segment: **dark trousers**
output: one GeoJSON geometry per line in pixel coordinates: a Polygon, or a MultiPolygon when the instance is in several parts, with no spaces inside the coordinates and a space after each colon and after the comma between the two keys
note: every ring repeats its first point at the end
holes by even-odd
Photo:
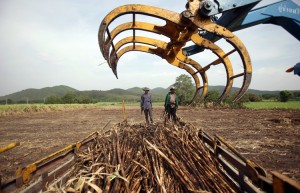
{"type": "Polygon", "coordinates": [[[144,109],[144,112],[147,126],[149,126],[149,121],[148,117],[150,117],[151,124],[153,124],[153,122],[152,109],[144,109]]]}
{"type": "Polygon", "coordinates": [[[176,123],[176,107],[172,108],[171,109],[171,105],[167,105],[166,110],[168,114],[168,119],[172,118],[173,122],[176,123]]]}

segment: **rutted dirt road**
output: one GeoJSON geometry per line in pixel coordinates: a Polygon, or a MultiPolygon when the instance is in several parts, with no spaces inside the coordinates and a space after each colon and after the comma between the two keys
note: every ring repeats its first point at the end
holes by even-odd
{"type": "MultiPolygon", "coordinates": [[[[178,111],[178,115],[185,121],[191,123],[195,126],[202,129],[212,136],[216,134],[223,137],[239,151],[244,156],[261,165],[268,170],[276,170],[294,179],[300,181],[300,111],[288,110],[257,110],[235,109],[209,109],[181,107],[178,111]]],[[[0,147],[5,146],[12,142],[21,142],[20,146],[0,154],[0,173],[3,182],[12,177],[16,169],[38,160],[66,146],[76,142],[82,139],[93,131],[100,130],[111,120],[110,126],[122,121],[122,112],[121,107],[108,107],[96,108],[92,108],[53,112],[42,112],[19,115],[13,115],[0,117],[0,147]]],[[[144,117],[142,116],[138,107],[126,107],[126,114],[129,122],[144,123],[144,117]]],[[[159,107],[154,107],[154,120],[159,121],[162,114],[163,108],[159,107]]]]}

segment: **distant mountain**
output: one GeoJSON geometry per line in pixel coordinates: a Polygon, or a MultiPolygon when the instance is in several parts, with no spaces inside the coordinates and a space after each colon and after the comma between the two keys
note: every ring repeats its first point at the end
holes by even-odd
{"type": "Polygon", "coordinates": [[[132,87],[134,88],[130,88],[126,90],[136,94],[139,94],[143,92],[142,88],[138,87],[132,87]]]}
{"type": "MultiPolygon", "coordinates": [[[[165,95],[168,91],[169,90],[161,87],[156,87],[158,88],[150,89],[150,93],[153,95],[165,95]]],[[[129,91],[135,94],[141,95],[144,91],[143,92],[143,88],[138,87],[134,87],[126,90],[129,91]]]]}
{"type": "Polygon", "coordinates": [[[118,89],[113,89],[105,91],[110,94],[117,95],[134,95],[137,93],[130,92],[132,91],[116,88],[118,89]]]}
{"type": "MultiPolygon", "coordinates": [[[[83,91],[79,91],[73,88],[66,86],[61,85],[61,86],[48,87],[40,89],[28,89],[8,95],[0,97],[0,103],[2,100],[2,104],[6,99],[10,99],[15,102],[26,101],[28,97],[29,102],[43,102],[45,98],[55,95],[60,97],[64,95],[65,93],[69,92],[73,92],[77,95],[83,95],[88,97],[91,99],[98,101],[121,101],[123,97],[126,101],[139,101],[140,97],[143,92],[142,88],[138,87],[135,87],[127,89],[123,89],[117,88],[105,91],[97,90],[83,91]]],[[[170,87],[166,88],[159,87],[151,89],[150,88],[150,92],[154,101],[159,100],[163,100],[165,96],[169,91],[170,87]]],[[[278,95],[280,91],[264,91],[252,89],[248,89],[247,93],[251,93],[253,94],[262,96],[264,94],[278,95]]],[[[208,91],[217,90],[220,94],[224,91],[224,86],[210,86],[208,91]]],[[[239,91],[239,88],[233,87],[230,92],[235,92],[239,91]]],[[[300,91],[290,91],[293,92],[300,92],[300,91]]]]}
{"type": "Polygon", "coordinates": [[[47,87],[40,89],[34,89],[32,88],[20,91],[15,93],[0,97],[0,100],[10,99],[14,101],[26,101],[27,99],[27,98],[31,101],[41,101],[45,98],[52,95],[61,96],[68,92],[74,92],[79,91],[75,89],[67,86],[61,85],[60,86],[48,87],[47,87]]]}
{"type": "MultiPolygon", "coordinates": [[[[116,88],[118,89],[113,89],[105,91],[77,91],[76,94],[79,95],[83,95],[87,96],[92,99],[99,101],[119,101],[123,98],[128,101],[136,101],[140,99],[141,94],[145,93],[144,92],[142,88],[138,87],[132,87],[134,88],[125,89],[127,90],[116,88]]],[[[162,99],[168,91],[166,90],[168,89],[160,88],[156,88],[150,90],[151,95],[154,100],[162,100],[162,99]]]]}
{"type": "Polygon", "coordinates": [[[166,95],[169,91],[168,87],[167,89],[165,89],[161,87],[158,87],[153,89],[152,88],[151,93],[158,95],[166,95]]]}
{"type": "Polygon", "coordinates": [[[117,88],[119,89],[113,89],[105,91],[99,91],[95,90],[91,91],[77,91],[76,94],[79,95],[83,95],[88,97],[91,99],[98,101],[121,101],[123,97],[127,100],[138,100],[138,94],[135,93],[127,90],[121,89],[117,88]]]}

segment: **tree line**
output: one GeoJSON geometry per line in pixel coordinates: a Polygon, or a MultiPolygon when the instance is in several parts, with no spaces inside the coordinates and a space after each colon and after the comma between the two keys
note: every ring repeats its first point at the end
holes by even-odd
{"type": "Polygon", "coordinates": [[[45,104],[83,104],[96,103],[97,101],[92,99],[85,95],[77,95],[73,92],[67,92],[64,96],[60,97],[55,95],[47,97],[45,101],[45,104]]]}
{"type": "Polygon", "coordinates": [[[2,100],[1,99],[0,104],[28,104],[26,103],[34,104],[38,103],[51,104],[84,104],[95,103],[99,102],[85,95],[78,95],[73,92],[67,92],[66,94],[61,97],[56,95],[52,95],[48,97],[47,97],[43,100],[30,100],[13,101],[12,99],[2,100]]]}
{"type": "MultiPolygon", "coordinates": [[[[73,92],[67,92],[66,94],[60,97],[60,96],[53,95],[46,98],[42,102],[41,100],[31,101],[29,103],[34,103],[57,104],[72,104],[74,103],[85,104],[101,102],[108,102],[107,97],[100,99],[96,98],[92,98],[86,95],[73,92]]],[[[300,100],[300,92],[292,92],[285,90],[279,93],[279,95],[273,94],[266,94],[258,95],[251,93],[247,93],[240,99],[239,103],[250,102],[257,102],[267,100],[286,102],[290,100],[300,100]]],[[[188,104],[191,100],[193,96],[195,91],[195,87],[190,76],[183,74],[176,78],[175,82],[172,86],[176,87],[176,92],[178,96],[180,105],[184,105],[188,104]]],[[[200,100],[196,100],[196,103],[207,103],[216,102],[220,96],[219,90],[209,90],[204,98],[200,100]]],[[[19,101],[14,101],[10,99],[2,100],[1,99],[0,104],[26,104],[29,100],[19,101]]],[[[232,92],[224,101],[224,103],[233,103],[233,100],[237,93],[232,92]]],[[[118,102],[122,101],[122,96],[116,96],[114,97],[110,96],[109,102],[113,101],[118,102]]],[[[139,96],[130,96],[130,99],[126,96],[125,99],[134,101],[135,102],[139,102],[139,96]]],[[[159,97],[152,97],[154,102],[164,102],[164,96],[159,97]]]]}
{"type": "MultiPolygon", "coordinates": [[[[300,100],[300,92],[292,92],[285,90],[284,91],[280,91],[279,95],[273,94],[268,94],[256,95],[252,93],[248,93],[244,94],[242,98],[240,99],[238,103],[251,102],[259,102],[264,100],[268,100],[286,102],[289,100],[300,100]]],[[[176,92],[179,98],[179,103],[182,105],[187,104],[192,98],[194,94],[194,90],[195,86],[192,82],[192,80],[190,76],[186,75],[183,74],[176,78],[176,81],[174,85],[172,85],[176,87],[176,92]]],[[[215,102],[219,99],[220,95],[219,91],[217,90],[209,90],[204,98],[205,99],[197,100],[196,98],[196,104],[202,103],[206,104],[207,103],[215,102]]],[[[237,93],[231,92],[228,97],[224,100],[224,103],[229,103],[229,104],[233,103],[233,101],[237,93]]]]}

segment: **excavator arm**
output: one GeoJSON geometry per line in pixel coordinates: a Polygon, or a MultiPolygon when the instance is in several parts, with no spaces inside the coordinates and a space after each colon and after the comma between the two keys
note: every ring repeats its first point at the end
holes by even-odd
{"type": "MultiPolygon", "coordinates": [[[[252,0],[226,1],[214,1],[206,0],[201,2],[203,5],[210,4],[210,11],[203,8],[201,14],[205,14],[211,16],[215,19],[215,23],[224,27],[225,27],[231,31],[236,31],[240,30],[257,25],[262,24],[272,24],[277,25],[282,27],[292,35],[298,40],[300,41],[300,6],[292,0],[284,0],[274,3],[257,8],[253,9],[262,0],[250,1],[252,0]],[[217,14],[222,14],[222,16],[218,19],[214,16],[217,14]],[[225,11],[222,7],[228,8],[225,11]]],[[[206,49],[197,45],[193,45],[188,47],[183,48],[183,53],[188,56],[196,54],[205,50],[206,49]]],[[[216,42],[221,38],[210,33],[206,33],[203,37],[211,41],[216,42]]]]}
{"type": "Polygon", "coordinates": [[[198,97],[203,99],[207,92],[208,88],[208,77],[206,72],[212,65],[224,65],[226,73],[226,83],[225,88],[217,102],[223,101],[228,95],[232,87],[235,78],[243,77],[243,84],[234,100],[239,100],[247,90],[251,80],[251,75],[252,71],[250,57],[245,47],[238,37],[225,28],[211,21],[211,17],[200,13],[201,5],[201,1],[191,1],[187,2],[186,9],[182,13],[178,13],[155,7],[144,5],[135,4],[122,6],[117,8],[112,11],[105,17],[100,25],[98,36],[100,49],[104,57],[107,61],[110,67],[117,78],[117,67],[119,59],[126,53],[130,51],[140,51],[156,55],[164,59],[170,64],[176,67],[186,70],[194,79],[196,88],[194,96],[191,103],[198,97]],[[205,66],[200,65],[201,62],[196,61],[183,54],[183,48],[187,42],[191,42],[206,49],[211,50],[214,55],[218,58],[205,66]],[[226,40],[233,48],[230,52],[226,53],[218,46],[208,39],[204,38],[199,32],[199,29],[204,30],[221,38],[226,40]],[[229,55],[236,52],[242,61],[243,72],[239,73],[233,67],[229,58],[229,55]],[[136,30],[146,31],[155,34],[165,35],[170,41],[163,42],[157,39],[151,37],[141,36],[136,36],[136,30]],[[161,26],[138,20],[138,15],[145,15],[163,20],[166,24],[161,26]],[[109,25],[116,19],[128,14],[132,15],[132,21],[124,23],[110,30],[109,25]],[[132,31],[132,35],[114,43],[115,38],[124,31],[132,31]],[[125,44],[130,46],[122,48],[125,44]]]}
{"type": "Polygon", "coordinates": [[[298,5],[291,0],[284,0],[258,8],[254,8],[262,1],[260,0],[188,0],[184,10],[180,13],[175,12],[151,6],[134,4],[121,6],[113,10],[105,17],[100,25],[98,36],[100,49],[104,57],[118,79],[117,68],[119,60],[124,54],[130,51],[137,51],[144,52],[156,55],[167,61],[171,65],[183,69],[192,76],[196,86],[194,96],[191,103],[199,97],[201,101],[205,96],[209,87],[209,79],[207,72],[213,65],[224,65],[226,74],[226,79],[225,88],[222,93],[217,102],[222,102],[228,95],[236,78],[243,78],[242,84],[240,89],[236,95],[234,101],[238,101],[247,90],[251,82],[252,70],[251,61],[247,50],[241,41],[232,32],[256,25],[268,23],[281,26],[294,36],[298,41],[300,38],[300,9],[298,5]],[[209,50],[218,58],[207,65],[203,65],[201,61],[192,60],[189,56],[205,51],[203,50],[209,50]],[[110,24],[116,19],[128,14],[132,16],[132,21],[124,23],[110,30],[110,24]],[[136,36],[137,30],[166,36],[170,41],[163,41],[156,39],[151,36],[136,36]],[[234,69],[229,57],[232,53],[238,53],[241,62],[238,66],[242,66],[243,70],[238,69],[234,69]],[[140,15],[156,18],[165,22],[165,25],[158,25],[138,19],[140,15]],[[214,43],[222,38],[234,48],[227,53],[221,48],[214,43]],[[116,37],[124,31],[131,31],[132,35],[124,38],[118,42],[114,43],[116,37]],[[186,46],[188,42],[193,42],[193,46],[186,46]],[[222,15],[219,19],[216,16],[222,15]]]}

